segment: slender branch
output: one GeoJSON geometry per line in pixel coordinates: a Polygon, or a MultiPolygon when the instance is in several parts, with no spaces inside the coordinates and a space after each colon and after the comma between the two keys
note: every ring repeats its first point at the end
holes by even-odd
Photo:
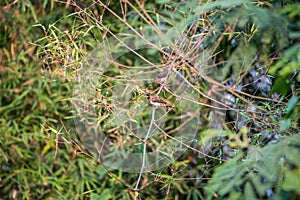
{"type": "MultiPolygon", "coordinates": [[[[144,144],[143,149],[143,153],[142,164],[139,175],[136,185],[134,189],[134,191],[138,191],[138,189],[141,179],[143,173],[145,169],[146,160],[146,156],[147,142],[149,138],[150,132],[152,129],[152,127],[155,121],[155,112],[156,108],[154,107],[152,107],[152,112],[151,121],[146,135],[144,140],[143,141],[144,144]]],[[[135,197],[136,199],[136,196],[135,197]]]]}

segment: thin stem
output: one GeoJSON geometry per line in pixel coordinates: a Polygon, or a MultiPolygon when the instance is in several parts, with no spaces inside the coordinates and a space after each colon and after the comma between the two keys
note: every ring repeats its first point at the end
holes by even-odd
{"type": "MultiPolygon", "coordinates": [[[[143,153],[142,164],[139,175],[136,185],[134,189],[134,191],[137,191],[138,189],[138,187],[140,183],[142,175],[145,169],[146,157],[146,153],[147,141],[149,138],[150,132],[152,129],[152,127],[155,121],[155,112],[156,108],[154,106],[152,109],[152,113],[151,120],[147,133],[144,140],[143,141],[144,145],[143,148],[143,153]]],[[[136,195],[135,198],[136,200],[136,195]]]]}

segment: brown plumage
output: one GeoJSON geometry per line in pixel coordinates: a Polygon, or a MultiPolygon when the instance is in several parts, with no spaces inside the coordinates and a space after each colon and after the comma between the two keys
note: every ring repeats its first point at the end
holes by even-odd
{"type": "Polygon", "coordinates": [[[146,96],[147,98],[152,105],[156,107],[165,107],[172,108],[172,106],[167,105],[167,103],[163,100],[159,98],[159,97],[155,95],[150,95],[152,94],[149,93],[145,94],[145,98],[146,96]]]}
{"type": "Polygon", "coordinates": [[[154,78],[153,82],[154,81],[155,83],[159,83],[161,84],[165,82],[166,82],[167,79],[170,74],[169,70],[166,69],[162,71],[154,78]]]}

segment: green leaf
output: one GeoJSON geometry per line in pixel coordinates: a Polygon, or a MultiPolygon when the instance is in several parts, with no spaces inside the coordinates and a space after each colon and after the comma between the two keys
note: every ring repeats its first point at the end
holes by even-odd
{"type": "Polygon", "coordinates": [[[229,199],[232,200],[238,200],[242,199],[242,194],[238,192],[237,192],[234,190],[230,192],[229,199]]]}
{"type": "Polygon", "coordinates": [[[225,136],[230,134],[230,132],[229,131],[225,131],[217,129],[207,129],[209,130],[202,131],[199,135],[200,139],[199,137],[199,143],[204,144],[205,144],[211,140],[212,139],[218,136],[225,136]]]}
{"type": "Polygon", "coordinates": [[[274,84],[272,88],[272,93],[279,93],[283,95],[286,95],[287,93],[290,89],[291,82],[288,81],[287,77],[278,76],[280,77],[276,78],[274,84]]]}
{"type": "Polygon", "coordinates": [[[292,96],[289,101],[286,109],[287,113],[287,115],[293,111],[299,100],[299,97],[295,96],[292,96]]]}
{"type": "Polygon", "coordinates": [[[111,190],[107,188],[103,190],[103,191],[100,195],[93,193],[91,195],[91,200],[107,200],[111,198],[112,198],[111,190]]]}
{"type": "Polygon", "coordinates": [[[220,1],[211,2],[204,5],[199,6],[194,9],[194,12],[201,14],[207,12],[208,12],[216,8],[228,8],[242,4],[250,2],[246,0],[235,0],[231,1],[225,0],[218,0],[220,1]]]}
{"type": "Polygon", "coordinates": [[[300,48],[300,44],[298,44],[291,47],[284,52],[284,57],[279,60],[275,65],[270,68],[269,73],[270,74],[274,76],[279,69],[279,74],[281,74],[281,76],[287,76],[288,74],[293,72],[293,70],[298,69],[300,69],[300,67],[299,63],[296,58],[299,56],[300,48]],[[289,66],[290,65],[292,66],[289,66]]]}
{"type": "Polygon", "coordinates": [[[235,158],[217,168],[212,178],[208,183],[205,189],[208,195],[208,199],[212,199],[214,194],[218,194],[220,198],[228,195],[239,196],[239,199],[259,199],[263,198],[267,190],[271,188],[277,187],[281,190],[282,189],[299,192],[298,188],[300,176],[299,177],[300,168],[298,159],[299,151],[298,146],[300,138],[300,133],[292,136],[288,137],[277,143],[268,145],[263,148],[257,147],[253,147],[246,158],[242,160],[235,158]],[[283,167],[284,165],[289,166],[295,166],[298,170],[289,171],[289,168],[283,167]],[[280,179],[281,175],[285,177],[283,184],[280,179]],[[237,186],[238,188],[246,188],[242,191],[236,191],[237,186]]]}
{"type": "Polygon", "coordinates": [[[253,187],[252,187],[250,182],[247,182],[245,188],[245,198],[246,200],[250,200],[257,199],[257,198],[253,189],[253,187]]]}
{"type": "Polygon", "coordinates": [[[250,176],[250,178],[256,191],[257,191],[258,195],[263,196],[264,196],[264,195],[269,188],[271,188],[272,185],[270,183],[266,182],[267,183],[262,182],[261,176],[260,176],[257,174],[251,173],[250,176]]]}
{"type": "Polygon", "coordinates": [[[300,193],[300,186],[299,188],[300,182],[300,168],[297,169],[292,171],[287,171],[284,176],[283,186],[282,184],[283,189],[287,190],[288,191],[296,191],[299,195],[300,193]]]}
{"type": "Polygon", "coordinates": [[[156,0],[156,3],[159,4],[166,4],[171,2],[171,0],[156,0]]]}
{"type": "Polygon", "coordinates": [[[291,120],[289,119],[285,119],[281,121],[280,122],[280,130],[281,132],[285,131],[289,129],[291,125],[291,120]]]}
{"type": "Polygon", "coordinates": [[[299,151],[298,149],[294,148],[289,148],[288,152],[289,152],[287,156],[287,160],[292,163],[292,164],[296,166],[300,166],[299,151]]]}

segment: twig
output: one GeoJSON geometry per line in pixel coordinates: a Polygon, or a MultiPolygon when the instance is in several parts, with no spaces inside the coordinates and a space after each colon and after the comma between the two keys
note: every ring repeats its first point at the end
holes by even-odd
{"type": "MultiPolygon", "coordinates": [[[[147,140],[149,139],[150,132],[152,129],[152,127],[155,121],[155,112],[156,108],[154,107],[152,107],[152,112],[151,121],[146,135],[144,140],[143,141],[144,145],[143,148],[143,153],[142,164],[139,175],[136,185],[134,189],[135,192],[139,190],[138,189],[141,179],[143,173],[145,169],[146,157],[147,144],[147,140]]],[[[136,195],[135,193],[135,200],[137,196],[136,195]]]]}

